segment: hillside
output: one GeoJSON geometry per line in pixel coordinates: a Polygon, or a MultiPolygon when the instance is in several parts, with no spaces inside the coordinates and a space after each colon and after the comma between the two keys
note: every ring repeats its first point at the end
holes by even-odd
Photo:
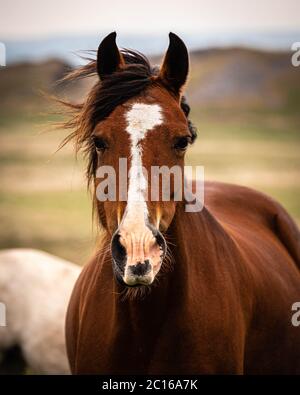
{"type": "Polygon", "coordinates": [[[300,100],[300,69],[292,66],[290,53],[263,52],[255,50],[236,48],[229,49],[219,49],[195,52],[191,54],[192,73],[188,87],[189,100],[195,105],[210,107],[257,109],[278,109],[287,108],[294,109],[299,108],[300,100]]]}
{"type": "MultiPolygon", "coordinates": [[[[263,52],[255,50],[235,48],[227,49],[214,49],[191,52],[191,71],[187,91],[187,95],[192,106],[198,110],[215,109],[250,110],[287,110],[291,112],[298,111],[300,100],[300,69],[292,66],[290,60],[290,53],[277,52],[263,52]]],[[[93,81],[87,80],[67,86],[56,86],[56,81],[62,77],[71,67],[59,60],[52,59],[47,62],[33,64],[23,63],[0,69],[0,114],[23,113],[30,115],[32,111],[48,108],[49,104],[40,94],[40,90],[50,93],[54,93],[80,100],[88,90],[93,81]]],[[[161,59],[155,58],[153,63],[158,63],[161,59]]]]}

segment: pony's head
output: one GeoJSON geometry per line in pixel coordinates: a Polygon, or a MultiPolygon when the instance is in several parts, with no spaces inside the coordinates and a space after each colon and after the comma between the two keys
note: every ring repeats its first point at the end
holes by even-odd
{"type": "Polygon", "coordinates": [[[182,89],[187,79],[189,66],[188,53],[185,45],[179,37],[171,32],[169,46],[160,69],[151,67],[147,59],[140,54],[132,51],[119,51],[115,41],[117,33],[110,33],[99,45],[96,61],[89,63],[80,74],[87,75],[96,71],[99,79],[89,94],[84,104],[77,108],[76,129],[73,135],[80,146],[84,145],[89,157],[88,175],[95,187],[95,205],[100,221],[110,236],[113,267],[117,280],[127,286],[150,285],[160,270],[166,253],[166,242],[163,236],[173,219],[177,203],[173,196],[177,193],[174,180],[176,176],[171,172],[169,187],[169,199],[163,198],[164,192],[160,173],[151,176],[153,167],[168,169],[176,167],[182,170],[179,176],[182,182],[185,151],[197,136],[188,118],[189,107],[182,96],[182,89]],[[113,185],[105,184],[105,174],[97,170],[110,168],[115,170],[114,191],[113,195],[107,190],[113,185]],[[124,170],[126,175],[125,198],[119,181],[124,170]],[[108,195],[111,199],[99,199],[97,191],[108,195]],[[159,190],[154,199],[153,194],[154,183],[159,190]],[[127,161],[120,162],[120,157],[127,161]]]}

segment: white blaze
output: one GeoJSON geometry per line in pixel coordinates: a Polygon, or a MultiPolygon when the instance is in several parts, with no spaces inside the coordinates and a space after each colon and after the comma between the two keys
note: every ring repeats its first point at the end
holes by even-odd
{"type": "Polygon", "coordinates": [[[127,126],[126,130],[130,136],[131,146],[131,166],[129,172],[129,181],[127,205],[126,211],[124,217],[124,221],[133,225],[140,218],[144,218],[145,222],[148,214],[148,212],[145,197],[147,190],[147,181],[143,173],[142,156],[142,151],[141,142],[149,131],[161,124],[163,120],[160,106],[156,104],[149,104],[135,103],[130,110],[126,113],[127,126]]]}

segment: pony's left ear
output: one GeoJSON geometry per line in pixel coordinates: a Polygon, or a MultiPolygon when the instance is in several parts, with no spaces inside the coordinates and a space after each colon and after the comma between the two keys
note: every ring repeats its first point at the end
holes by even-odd
{"type": "Polygon", "coordinates": [[[123,57],[118,48],[116,44],[116,32],[112,32],[107,36],[103,39],[98,48],[97,57],[97,72],[101,79],[102,79],[116,71],[125,63],[123,57]]]}
{"type": "Polygon", "coordinates": [[[183,41],[175,34],[171,32],[169,35],[169,46],[163,61],[158,77],[172,92],[180,96],[181,90],[187,79],[189,68],[189,58],[187,49],[183,41]]]}

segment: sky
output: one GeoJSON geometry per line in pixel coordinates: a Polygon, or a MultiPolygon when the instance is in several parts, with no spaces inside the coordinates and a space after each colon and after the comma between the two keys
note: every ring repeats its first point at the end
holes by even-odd
{"type": "Polygon", "coordinates": [[[0,0],[0,39],[31,39],[63,34],[87,34],[105,31],[109,32],[115,30],[119,33],[161,33],[171,31],[179,32],[224,31],[269,31],[300,30],[300,0],[179,0],[60,0],[43,1],[39,0],[0,0]]]}

